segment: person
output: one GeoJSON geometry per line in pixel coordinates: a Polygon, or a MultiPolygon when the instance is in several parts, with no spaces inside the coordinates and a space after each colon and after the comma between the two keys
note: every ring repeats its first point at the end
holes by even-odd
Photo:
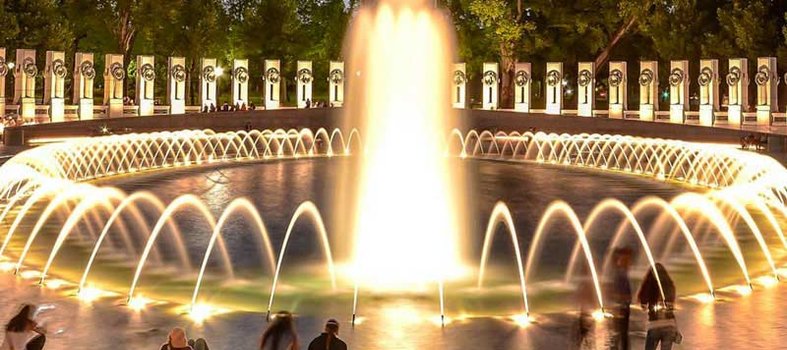
{"type": "Polygon", "coordinates": [[[614,267],[611,285],[608,286],[610,311],[613,316],[611,338],[611,349],[629,350],[629,332],[630,306],[632,298],[632,294],[628,275],[633,251],[629,248],[624,247],[615,249],[612,256],[614,267]]]}
{"type": "Polygon", "coordinates": [[[299,348],[298,340],[294,325],[294,320],[292,314],[286,311],[281,311],[276,314],[268,327],[263,333],[260,345],[260,350],[298,350],[299,348]]]}
{"type": "Polygon", "coordinates": [[[252,102],[250,102],[249,105],[249,110],[252,111],[256,110],[256,105],[252,102]]]}
{"type": "Polygon", "coordinates": [[[160,350],[194,350],[188,343],[188,339],[186,333],[184,329],[179,327],[175,327],[170,331],[168,335],[168,339],[166,343],[162,344],[160,350]]]}
{"type": "Polygon", "coordinates": [[[339,326],[339,322],[334,319],[329,319],[326,323],[324,330],[325,331],[311,341],[307,350],[347,350],[347,346],[345,342],[338,338],[339,326]]]}
{"type": "Polygon", "coordinates": [[[311,108],[311,101],[310,99],[306,99],[305,104],[305,108],[311,108]]]}
{"type": "Polygon", "coordinates": [[[595,340],[593,336],[593,332],[595,325],[595,321],[593,317],[593,313],[599,306],[598,301],[595,297],[593,280],[592,279],[587,265],[583,265],[581,272],[581,278],[577,286],[576,299],[579,309],[579,314],[575,344],[576,349],[595,349],[595,340]]]}
{"type": "Polygon", "coordinates": [[[222,112],[226,112],[230,111],[230,106],[227,101],[225,101],[221,108],[221,109],[222,112]]]}
{"type": "Polygon", "coordinates": [[[194,339],[190,339],[188,343],[194,350],[209,350],[206,340],[202,338],[199,338],[195,340],[194,339]]]}
{"type": "Polygon", "coordinates": [[[207,105],[203,106],[203,107],[201,112],[204,113],[208,113],[209,111],[209,109],[207,105]]]}
{"type": "Polygon", "coordinates": [[[38,350],[43,349],[46,339],[45,335],[46,331],[37,324],[32,318],[36,308],[33,304],[24,304],[19,311],[9,322],[6,327],[4,340],[0,349],[5,350],[38,350]]]}
{"type": "Polygon", "coordinates": [[[210,105],[209,112],[212,113],[216,112],[216,107],[214,103],[211,103],[210,105]]]}
{"type": "Polygon", "coordinates": [[[678,331],[674,313],[674,303],[676,299],[676,289],[673,281],[662,264],[656,262],[655,269],[658,274],[658,281],[653,269],[649,269],[641,285],[638,295],[638,299],[641,305],[642,309],[647,311],[648,315],[648,323],[645,348],[647,350],[656,350],[660,343],[662,350],[671,350],[673,345],[680,337],[678,331]],[[662,285],[659,289],[659,281],[662,285]]]}
{"type": "Polygon", "coordinates": [[[241,106],[239,110],[242,111],[247,111],[247,107],[245,103],[241,104],[241,106]]]}

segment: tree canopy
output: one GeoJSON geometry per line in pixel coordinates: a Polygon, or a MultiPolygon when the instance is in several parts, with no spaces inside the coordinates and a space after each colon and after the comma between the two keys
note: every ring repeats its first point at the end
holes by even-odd
{"type": "MultiPolygon", "coordinates": [[[[453,18],[458,40],[458,60],[468,63],[472,75],[484,61],[501,61],[505,96],[506,87],[512,84],[513,65],[517,61],[530,61],[537,67],[547,61],[563,61],[570,68],[578,61],[595,61],[600,69],[610,60],[661,60],[715,58],[777,56],[781,65],[787,65],[787,2],[770,0],[438,0],[437,4],[453,18]]],[[[64,50],[69,58],[78,51],[95,53],[99,69],[105,53],[124,53],[128,64],[136,54],[154,54],[162,68],[168,56],[186,56],[192,99],[195,81],[189,77],[196,74],[200,57],[216,57],[225,65],[233,58],[248,58],[252,65],[261,65],[264,58],[282,59],[284,71],[293,71],[297,60],[313,60],[316,72],[327,71],[328,60],[341,59],[343,38],[360,0],[6,0],[0,7],[0,47],[7,47],[10,56],[16,48],[35,48],[42,57],[45,50],[64,50]]]]}

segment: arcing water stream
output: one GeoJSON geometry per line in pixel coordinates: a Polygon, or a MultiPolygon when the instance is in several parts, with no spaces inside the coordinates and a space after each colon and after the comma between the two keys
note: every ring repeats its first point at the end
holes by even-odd
{"type": "MultiPolygon", "coordinates": [[[[353,308],[357,307],[357,284],[341,286],[333,264],[348,262],[349,256],[335,256],[332,246],[336,244],[313,203],[307,202],[300,206],[290,221],[281,248],[274,247],[262,214],[245,198],[235,198],[216,217],[197,196],[187,194],[165,203],[149,191],[128,193],[92,182],[181,168],[349,155],[362,149],[357,131],[345,137],[341,131],[307,130],[244,132],[217,134],[207,131],[126,135],[76,140],[44,146],[22,153],[1,167],[4,204],[1,220],[5,232],[2,255],[13,260],[3,262],[4,269],[17,270],[21,276],[38,278],[41,283],[68,283],[49,276],[58,274],[58,254],[81,241],[90,243],[89,255],[73,285],[79,298],[90,299],[107,295],[103,281],[89,279],[90,270],[108,260],[96,258],[102,250],[136,259],[133,278],[128,281],[125,300],[135,310],[157,301],[168,301],[166,293],[144,296],[136,292],[143,279],[149,259],[157,266],[172,260],[180,273],[191,273],[193,258],[200,261],[188,308],[193,318],[201,320],[220,308],[200,300],[200,290],[213,249],[217,249],[225,279],[234,279],[233,251],[226,248],[222,239],[225,224],[231,217],[242,217],[251,224],[258,239],[261,262],[273,276],[266,310],[271,310],[293,226],[303,217],[309,218],[316,231],[334,293],[341,293],[349,286],[356,293],[353,308]],[[189,207],[209,227],[205,232],[189,232],[189,236],[204,235],[208,243],[202,255],[195,257],[185,248],[175,213],[189,207]],[[54,236],[39,273],[26,263],[32,248],[40,249],[41,236],[54,236]],[[154,220],[140,211],[155,211],[154,220]],[[119,240],[113,245],[105,244],[113,237],[119,240]],[[166,254],[167,248],[174,248],[175,254],[166,254]],[[135,247],[142,239],[143,247],[135,247]]],[[[675,141],[599,135],[500,134],[455,131],[445,149],[457,157],[510,162],[539,162],[561,167],[591,168],[603,172],[620,172],[688,186],[689,191],[670,200],[647,196],[629,207],[613,198],[601,199],[583,222],[570,205],[559,200],[545,210],[535,232],[516,232],[515,219],[504,202],[496,204],[487,226],[477,277],[477,286],[481,288],[497,223],[505,223],[513,243],[524,315],[529,315],[528,288],[533,284],[542,249],[539,243],[555,231],[550,229],[566,218],[577,240],[565,271],[564,283],[572,283],[578,264],[587,264],[594,283],[599,308],[603,308],[603,267],[609,262],[609,248],[619,245],[631,231],[649,267],[657,260],[689,253],[711,300],[720,286],[714,284],[705,249],[716,249],[719,240],[738,269],[747,294],[754,280],[740,242],[752,237],[772,276],[758,281],[770,285],[784,272],[779,265],[785,251],[783,226],[787,219],[782,201],[785,197],[785,168],[768,157],[720,146],[700,145],[675,141]],[[622,219],[606,248],[604,260],[595,255],[594,230],[598,219],[617,215],[622,219]],[[649,212],[658,218],[650,227],[640,223],[641,217],[649,212]],[[653,244],[663,247],[659,252],[653,250],[653,244]],[[522,254],[523,247],[529,247],[527,255],[522,254]]],[[[444,290],[435,288],[442,312],[444,290]]],[[[451,288],[463,288],[461,279],[451,288]]]]}

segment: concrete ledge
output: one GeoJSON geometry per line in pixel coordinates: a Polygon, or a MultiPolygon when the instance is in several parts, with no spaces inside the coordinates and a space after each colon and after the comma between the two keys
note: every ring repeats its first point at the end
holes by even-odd
{"type": "Polygon", "coordinates": [[[106,134],[105,130],[110,133],[136,133],[160,131],[171,131],[187,129],[211,129],[219,132],[228,131],[242,130],[248,127],[259,129],[296,128],[306,128],[333,127],[336,120],[335,116],[340,114],[339,110],[324,108],[326,109],[291,109],[205,113],[200,113],[176,115],[158,115],[142,117],[130,117],[40,124],[6,128],[4,134],[4,144],[10,146],[26,145],[32,141],[73,137],[96,136],[106,134]]]}
{"type": "MultiPolygon", "coordinates": [[[[101,135],[104,128],[113,133],[146,132],[189,129],[212,129],[218,131],[243,130],[248,126],[258,129],[297,128],[333,128],[340,125],[342,108],[323,108],[319,109],[291,109],[187,114],[181,115],[162,115],[41,124],[6,128],[4,141],[7,146],[20,146],[36,140],[101,135]]],[[[779,152],[786,146],[787,128],[755,128],[707,127],[692,125],[612,119],[600,117],[555,116],[538,113],[524,113],[502,110],[459,110],[454,125],[465,130],[470,129],[501,131],[526,131],[533,128],[539,131],[576,134],[584,133],[617,134],[647,137],[677,139],[696,142],[739,143],[741,137],[754,133],[769,135],[769,150],[779,152]]]]}
{"type": "Polygon", "coordinates": [[[542,114],[524,113],[500,110],[495,111],[481,110],[469,110],[464,112],[468,127],[478,129],[524,132],[531,128],[546,132],[577,134],[586,133],[615,134],[657,138],[676,139],[688,141],[726,143],[739,143],[741,137],[754,133],[771,134],[782,137],[777,132],[770,130],[765,131],[745,129],[736,129],[721,127],[706,127],[697,125],[677,124],[631,120],[611,119],[600,117],[559,116],[542,114]]]}

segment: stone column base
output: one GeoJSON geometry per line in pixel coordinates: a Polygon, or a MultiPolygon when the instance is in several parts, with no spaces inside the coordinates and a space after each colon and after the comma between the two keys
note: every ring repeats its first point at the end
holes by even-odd
{"type": "Polygon", "coordinates": [[[114,118],[123,117],[124,107],[123,100],[119,99],[110,99],[108,105],[107,103],[106,116],[108,118],[114,118]]]}
{"type": "Polygon", "coordinates": [[[677,124],[684,124],[685,120],[684,106],[682,105],[671,105],[670,108],[670,120],[669,118],[670,123],[677,124]]]}
{"type": "Polygon", "coordinates": [[[771,120],[772,114],[770,106],[757,106],[756,111],[756,124],[758,125],[771,126],[771,120]]]}
{"type": "Polygon", "coordinates": [[[699,113],[699,121],[700,125],[705,126],[713,126],[715,123],[715,113],[713,105],[701,105],[699,113]]]}
{"type": "Polygon", "coordinates": [[[640,111],[639,120],[646,121],[653,121],[655,118],[655,110],[654,105],[650,104],[644,104],[640,105],[640,111]]]}

